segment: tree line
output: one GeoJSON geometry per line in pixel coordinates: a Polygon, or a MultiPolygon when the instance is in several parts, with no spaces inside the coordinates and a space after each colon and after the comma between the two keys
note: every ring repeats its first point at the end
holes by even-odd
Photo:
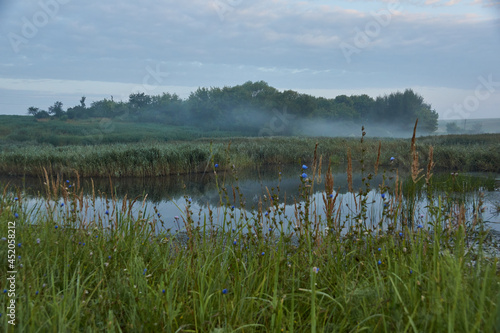
{"type": "Polygon", "coordinates": [[[176,126],[195,126],[203,129],[240,131],[249,134],[255,134],[262,129],[262,122],[272,117],[277,111],[286,113],[290,120],[287,124],[287,130],[281,134],[292,134],[295,129],[304,119],[335,122],[346,122],[363,125],[371,123],[393,126],[403,131],[411,130],[418,117],[420,131],[430,133],[437,129],[438,114],[422,97],[411,89],[373,98],[365,94],[348,96],[342,95],[332,98],[316,97],[291,90],[280,91],[263,81],[249,82],[231,87],[199,88],[184,99],[175,94],[165,93],[158,95],[150,95],[140,92],[130,94],[128,101],[117,101],[105,98],[86,105],[86,98],[82,97],[79,104],[64,110],[62,102],[58,101],[45,110],[30,106],[27,113],[38,119],[46,118],[61,119],[116,118],[123,121],[140,122],[153,122],[176,126]]]}

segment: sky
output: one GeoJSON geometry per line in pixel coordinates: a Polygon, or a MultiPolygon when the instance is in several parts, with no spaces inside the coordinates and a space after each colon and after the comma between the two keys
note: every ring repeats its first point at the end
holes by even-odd
{"type": "Polygon", "coordinates": [[[105,98],[127,101],[130,93],[143,92],[153,96],[167,91],[185,98],[199,87],[222,87],[263,80],[275,88],[331,98],[341,94],[354,95],[366,94],[375,97],[410,88],[422,96],[443,119],[500,118],[500,0],[353,0],[349,1],[303,0],[146,0],[140,1],[118,0],[42,0],[30,1],[0,0],[0,114],[26,115],[28,107],[35,106],[45,110],[56,101],[62,101],[65,108],[78,105],[81,97],[86,96],[87,104],[105,98]]]}

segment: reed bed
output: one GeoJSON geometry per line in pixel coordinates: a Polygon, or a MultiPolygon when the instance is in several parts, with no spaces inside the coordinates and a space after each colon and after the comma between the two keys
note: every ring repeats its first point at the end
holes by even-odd
{"type": "MultiPolygon", "coordinates": [[[[69,176],[77,172],[83,177],[153,177],[206,171],[212,158],[220,160],[230,155],[231,164],[221,163],[220,168],[228,170],[234,164],[241,168],[254,168],[259,165],[272,165],[310,163],[313,159],[312,151],[318,142],[318,153],[331,163],[344,164],[348,162],[348,148],[355,155],[359,155],[364,148],[364,161],[374,165],[378,157],[382,166],[386,166],[391,157],[395,157],[395,162],[399,167],[408,171],[414,161],[409,151],[410,143],[408,139],[365,139],[363,146],[358,139],[324,138],[274,137],[276,138],[250,138],[220,139],[210,142],[206,140],[166,143],[144,143],[55,147],[47,145],[2,146],[0,152],[0,174],[10,175],[43,177],[44,168],[54,175],[69,176]],[[378,150],[382,141],[384,149],[378,150]]],[[[428,146],[434,146],[433,156],[437,170],[463,171],[500,172],[500,144],[499,135],[472,136],[469,140],[454,141],[447,137],[437,138],[424,138],[416,147],[420,164],[427,164],[428,146]]]]}
{"type": "MultiPolygon", "coordinates": [[[[8,221],[16,221],[16,326],[9,325],[7,313],[8,291],[0,296],[0,324],[6,332],[21,331],[232,332],[444,332],[490,332],[500,329],[498,259],[486,255],[483,250],[487,233],[481,217],[482,201],[471,203],[476,213],[470,218],[463,214],[465,203],[437,195],[432,176],[432,159],[425,173],[417,166],[410,183],[428,182],[423,193],[430,199],[425,215],[412,214],[406,205],[413,200],[409,194],[403,199],[404,184],[399,177],[398,160],[382,155],[373,159],[385,179],[377,188],[383,201],[383,214],[379,221],[367,220],[368,192],[372,189],[368,147],[372,144],[364,140],[361,151],[352,148],[352,158],[357,159],[363,171],[363,187],[351,190],[355,205],[347,216],[341,214],[329,163],[317,144],[310,162],[297,167],[301,197],[296,199],[294,215],[286,216],[279,186],[270,189],[261,197],[256,211],[247,210],[238,185],[229,186],[218,174],[220,165],[230,165],[231,174],[237,185],[238,172],[230,153],[217,152],[215,144],[206,153],[219,190],[220,203],[205,216],[196,216],[192,209],[192,199],[186,194],[184,207],[180,207],[177,221],[183,228],[182,234],[158,228],[163,218],[159,210],[152,216],[143,215],[145,198],[129,198],[119,204],[113,194],[108,194],[106,207],[84,214],[80,213],[95,204],[96,195],[84,196],[78,181],[68,183],[45,172],[44,204],[29,209],[24,195],[6,186],[0,198],[0,235],[7,235],[8,221]],[[311,194],[318,185],[323,187],[324,215],[320,214],[311,194]],[[224,216],[222,224],[214,224],[215,213],[224,216]],[[316,182],[322,173],[326,174],[324,183],[316,182]],[[241,209],[236,209],[230,203],[239,201],[241,209]],[[132,213],[134,207],[139,207],[139,214],[132,213]]],[[[0,264],[7,267],[7,246],[1,245],[0,264]]],[[[7,289],[6,275],[1,271],[0,287],[7,289]]],[[[407,157],[416,153],[414,144],[410,152],[406,146],[407,157]]],[[[239,148],[236,141],[231,146],[226,152],[239,148]]],[[[378,155],[378,142],[374,142],[374,152],[378,155]]]]}

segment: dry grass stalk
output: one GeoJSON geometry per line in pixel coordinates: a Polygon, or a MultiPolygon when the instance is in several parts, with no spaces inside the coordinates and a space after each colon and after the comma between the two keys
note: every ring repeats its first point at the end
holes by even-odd
{"type": "Polygon", "coordinates": [[[350,148],[348,148],[347,155],[348,162],[347,171],[348,190],[352,193],[353,192],[352,177],[352,163],[351,152],[350,148]]]}
{"type": "Polygon", "coordinates": [[[416,147],[415,143],[416,139],[416,131],[418,122],[418,118],[417,117],[415,124],[413,132],[413,134],[411,142],[411,153],[412,157],[411,172],[412,179],[415,184],[417,182],[424,176],[419,174],[424,170],[420,168],[419,167],[418,152],[416,151],[416,147]]]}
{"type": "Polygon", "coordinates": [[[323,195],[324,209],[327,221],[327,222],[331,228],[333,225],[333,212],[338,194],[337,192],[334,197],[333,195],[334,179],[333,175],[331,171],[331,165],[329,165],[327,173],[325,175],[325,192],[323,195]]]}
{"type": "Polygon", "coordinates": [[[374,171],[375,175],[377,175],[378,171],[379,164],[381,152],[381,142],[379,141],[378,151],[377,156],[376,162],[374,167],[374,171]]]}
{"type": "Polygon", "coordinates": [[[430,146],[429,150],[429,154],[427,170],[426,175],[426,183],[428,186],[431,177],[432,177],[433,174],[431,172],[435,164],[433,161],[433,146],[430,146]]]}
{"type": "Polygon", "coordinates": [[[322,160],[322,155],[320,155],[319,165],[318,170],[317,183],[320,184],[321,182],[321,176],[322,160]]]}

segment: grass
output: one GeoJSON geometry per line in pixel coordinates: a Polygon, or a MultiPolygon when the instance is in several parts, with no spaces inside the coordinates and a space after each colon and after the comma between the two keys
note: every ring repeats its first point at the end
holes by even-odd
{"type": "MultiPolygon", "coordinates": [[[[318,147],[297,183],[302,194],[301,202],[296,202],[294,216],[286,216],[278,187],[261,197],[257,211],[245,210],[245,199],[239,195],[237,168],[230,168],[235,184],[231,186],[219,177],[213,162],[233,164],[230,153],[215,160],[208,150],[210,169],[216,175],[220,204],[197,223],[188,196],[179,214],[185,231],[182,235],[157,229],[158,217],[143,215],[144,202],[125,199],[121,205],[111,193],[107,207],[83,216],[78,211],[94,205],[93,196],[84,196],[77,182],[70,187],[47,174],[44,204],[28,209],[28,198],[7,186],[0,197],[0,235],[8,235],[9,221],[15,221],[16,293],[16,331],[124,331],[133,332],[156,331],[179,332],[406,332],[490,332],[500,329],[498,259],[484,256],[481,244],[485,234],[480,215],[474,214],[470,219],[451,208],[437,190],[425,190],[430,200],[424,217],[403,214],[404,203],[413,200],[410,193],[403,201],[401,182],[397,175],[399,162],[395,161],[379,170],[384,173],[384,182],[378,189],[385,196],[381,221],[366,220],[367,195],[372,186],[368,172],[363,177],[364,188],[351,191],[357,204],[348,218],[336,213],[339,206],[329,169],[323,185],[313,181],[321,172],[321,158],[318,147]],[[315,186],[324,186],[325,218],[317,209],[311,195],[315,186]],[[214,225],[213,217],[218,212],[225,218],[221,225],[214,225]],[[236,211],[231,205],[232,200],[239,201],[242,209],[236,211]],[[132,214],[133,207],[140,209],[138,214],[132,214]]],[[[7,316],[8,292],[0,295],[0,324],[6,332],[14,331],[7,316]]],[[[359,157],[363,171],[370,144],[364,140],[360,154],[352,151],[353,158],[359,157]]],[[[0,264],[7,268],[7,246],[1,245],[0,264]]],[[[474,203],[456,203],[462,207],[466,204],[479,211],[483,205],[481,200],[474,203]]],[[[6,287],[6,276],[3,270],[0,281],[2,289],[6,287]]],[[[464,187],[447,184],[454,190],[464,191],[464,187]]],[[[426,180],[433,185],[430,174],[426,180]]]]}
{"type": "MultiPolygon", "coordinates": [[[[203,172],[209,168],[211,159],[222,160],[229,154],[231,162],[241,168],[254,168],[258,165],[298,164],[302,162],[312,162],[315,144],[319,142],[318,153],[327,161],[338,164],[347,163],[347,150],[351,149],[353,154],[361,154],[361,149],[365,150],[364,161],[368,164],[374,165],[378,157],[381,165],[387,166],[391,156],[395,157],[395,163],[403,169],[407,170],[411,169],[410,139],[365,139],[362,145],[358,139],[329,138],[274,137],[272,138],[244,138],[201,140],[167,143],[159,142],[124,144],[80,145],[57,147],[46,145],[5,145],[0,148],[0,174],[27,176],[43,176],[44,168],[54,175],[72,176],[76,173],[83,177],[153,177],[184,173],[203,172]],[[380,142],[384,142],[380,155],[377,153],[380,142]]],[[[437,170],[463,171],[500,172],[500,134],[421,138],[416,146],[421,162],[426,164],[428,147],[434,145],[434,158],[437,170]]],[[[220,169],[229,169],[231,164],[221,163],[220,169]]]]}

